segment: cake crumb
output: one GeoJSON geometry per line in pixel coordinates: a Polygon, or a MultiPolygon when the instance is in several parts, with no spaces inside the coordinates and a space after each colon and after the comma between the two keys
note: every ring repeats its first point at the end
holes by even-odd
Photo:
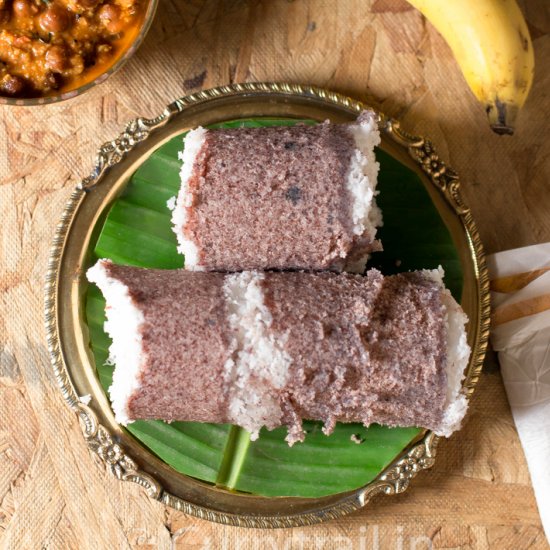
{"type": "Polygon", "coordinates": [[[89,405],[89,402],[90,404],[92,398],[90,394],[85,394],[87,395],[79,396],[79,401],[85,405],[89,405]]]}
{"type": "Polygon", "coordinates": [[[351,441],[357,444],[360,444],[364,442],[366,440],[359,435],[361,434],[352,434],[350,438],[351,441]]]}
{"type": "Polygon", "coordinates": [[[398,267],[400,267],[402,263],[402,260],[398,259],[395,262],[395,266],[398,267]]]}

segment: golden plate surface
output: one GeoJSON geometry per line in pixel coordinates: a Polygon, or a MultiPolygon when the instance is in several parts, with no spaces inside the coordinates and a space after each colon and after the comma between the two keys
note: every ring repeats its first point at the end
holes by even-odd
{"type": "MultiPolygon", "coordinates": [[[[111,204],[122,191],[133,173],[154,150],[174,136],[193,127],[242,118],[259,117],[307,118],[321,121],[329,118],[334,122],[348,122],[367,106],[350,98],[318,88],[276,83],[252,83],[227,86],[204,91],[179,99],[167,106],[162,114],[152,119],[139,118],[130,122],[118,138],[103,145],[99,151],[94,170],[74,190],[60,219],[52,245],[45,287],[45,314],[48,344],[55,376],[66,402],[79,415],[84,436],[90,448],[118,478],[140,484],[151,497],[194,516],[230,525],[271,528],[309,525],[344,515],[364,506],[377,493],[389,495],[405,491],[418,472],[433,466],[439,438],[428,430],[411,444],[373,481],[359,489],[320,498],[262,497],[220,489],[177,472],[155,456],[115,422],[108,399],[97,378],[85,320],[84,298],[87,285],[84,272],[90,263],[90,251],[111,204]]],[[[440,160],[429,140],[407,134],[396,122],[379,113],[383,149],[414,170],[420,177],[451,234],[462,264],[464,281],[462,305],[469,318],[468,341],[472,351],[464,383],[465,392],[470,397],[479,378],[485,353],[489,328],[489,286],[482,245],[469,209],[462,201],[458,176],[440,160]]]]}

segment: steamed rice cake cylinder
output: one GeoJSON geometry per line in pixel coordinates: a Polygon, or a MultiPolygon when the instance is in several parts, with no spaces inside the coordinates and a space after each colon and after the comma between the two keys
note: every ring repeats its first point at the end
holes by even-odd
{"type": "Polygon", "coordinates": [[[331,433],[336,422],[378,423],[393,426],[420,426],[446,436],[459,428],[468,404],[460,388],[469,356],[465,330],[466,316],[443,285],[440,271],[425,271],[384,277],[375,269],[364,275],[294,272],[195,273],[184,270],[161,271],[117,266],[102,260],[88,272],[88,279],[98,285],[107,299],[107,331],[114,340],[109,353],[115,369],[110,395],[117,420],[123,424],[139,419],[229,422],[247,429],[255,440],[261,428],[287,427],[289,445],[304,439],[303,419],[324,421],[324,433],[331,433]]]}
{"type": "Polygon", "coordinates": [[[373,148],[381,142],[377,127],[377,115],[367,110],[352,124],[332,124],[327,121],[322,124],[209,130],[201,127],[189,132],[184,139],[180,192],[170,203],[173,227],[178,240],[178,249],[185,257],[185,268],[191,270],[214,270],[235,271],[255,269],[363,270],[369,253],[381,247],[375,237],[377,226],[381,225],[381,214],[375,202],[378,167],[373,148]]]}
{"type": "MultiPolygon", "coordinates": [[[[270,330],[277,335],[291,361],[280,397],[281,423],[289,427],[288,441],[303,440],[302,419],[323,420],[325,433],[330,433],[337,422],[359,422],[366,426],[375,423],[391,426],[417,426],[431,429],[439,435],[448,436],[459,427],[467,408],[466,398],[460,390],[470,352],[465,333],[466,316],[443,284],[441,272],[437,270],[408,273],[385,277],[372,268],[364,277],[341,274],[270,273],[265,276],[262,283],[265,303],[269,309],[271,320],[270,330]]],[[[256,427],[252,421],[248,427],[253,433],[256,427]]],[[[253,380],[246,386],[253,387],[253,380]]]]}
{"type": "Polygon", "coordinates": [[[88,271],[88,278],[101,289],[107,304],[105,330],[111,337],[110,359],[115,365],[110,395],[116,420],[123,425],[136,419],[163,419],[168,421],[186,418],[204,422],[227,422],[227,395],[224,377],[224,365],[233,355],[231,331],[227,324],[223,289],[224,275],[215,273],[198,274],[190,272],[141,269],[117,265],[107,261],[101,261],[88,271]]]}

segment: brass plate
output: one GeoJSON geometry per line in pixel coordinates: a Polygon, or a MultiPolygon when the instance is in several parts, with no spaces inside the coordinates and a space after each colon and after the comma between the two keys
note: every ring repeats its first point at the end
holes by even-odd
{"type": "MultiPolygon", "coordinates": [[[[107,398],[97,379],[85,321],[84,299],[87,283],[83,274],[90,262],[89,252],[109,208],[140,164],[157,148],[175,135],[193,127],[241,118],[260,117],[310,118],[321,121],[329,118],[336,123],[350,121],[366,106],[358,101],[322,89],[283,84],[255,83],[233,85],[200,92],[175,101],[154,119],[139,118],[131,122],[117,139],[101,146],[93,173],[81,182],[73,192],[61,217],[52,246],[45,291],[45,312],[48,343],[56,379],[69,406],[79,414],[84,435],[92,451],[98,455],[118,478],[140,483],[151,497],[188,514],[226,524],[253,527],[290,527],[316,523],[343,515],[363,507],[377,493],[395,494],[403,492],[419,471],[433,466],[438,438],[428,430],[372,482],[356,490],[319,498],[268,498],[226,491],[176,472],[155,456],[116,423],[107,398]],[[90,396],[89,404],[84,404],[78,397],[90,396]]],[[[464,281],[462,304],[469,318],[468,339],[472,352],[464,385],[468,395],[472,393],[481,371],[489,329],[489,286],[482,247],[470,211],[461,198],[458,176],[439,159],[430,141],[404,133],[397,122],[380,115],[382,147],[419,174],[440,214],[449,228],[461,259],[464,281]]]]}

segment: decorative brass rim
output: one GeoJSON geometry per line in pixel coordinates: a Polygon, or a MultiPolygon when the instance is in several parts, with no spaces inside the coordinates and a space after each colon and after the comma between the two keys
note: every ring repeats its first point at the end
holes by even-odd
{"type": "MultiPolygon", "coordinates": [[[[285,101],[297,98],[335,106],[351,114],[357,113],[366,108],[363,103],[333,92],[314,87],[279,83],[246,83],[220,87],[199,92],[174,101],[157,117],[152,119],[138,118],[130,122],[118,138],[100,147],[92,173],[81,181],[71,195],[58,224],[51,248],[45,287],[45,318],[48,346],[56,380],[67,403],[79,416],[84,436],[90,448],[119,479],[135,482],[144,487],[150,496],[174,508],[197,517],[224,524],[259,528],[280,528],[308,525],[343,516],[364,506],[375,494],[402,494],[419,471],[430,468],[434,463],[439,438],[429,431],[413,443],[374,480],[361,488],[339,495],[328,504],[325,499],[310,499],[312,505],[289,515],[288,509],[272,515],[224,511],[195,503],[193,499],[173,494],[161,484],[155,476],[145,471],[147,464],[131,456],[120,441],[124,432],[114,433],[99,422],[97,413],[77,394],[60,335],[61,313],[59,293],[61,266],[72,223],[79,208],[107,176],[110,170],[123,161],[126,155],[191,107],[203,104],[213,105],[217,100],[232,97],[242,100],[267,96],[285,101]]],[[[404,148],[433,186],[432,191],[439,194],[459,220],[468,245],[475,284],[475,322],[468,327],[472,353],[463,387],[469,398],[480,376],[488,338],[490,318],[489,284],[482,245],[469,208],[463,202],[458,175],[440,160],[429,140],[406,133],[396,121],[379,114],[379,126],[385,137],[397,147],[404,148]]],[[[294,501],[286,497],[277,501],[284,503],[294,501]]],[[[268,497],[246,497],[261,500],[268,497]]]]}

